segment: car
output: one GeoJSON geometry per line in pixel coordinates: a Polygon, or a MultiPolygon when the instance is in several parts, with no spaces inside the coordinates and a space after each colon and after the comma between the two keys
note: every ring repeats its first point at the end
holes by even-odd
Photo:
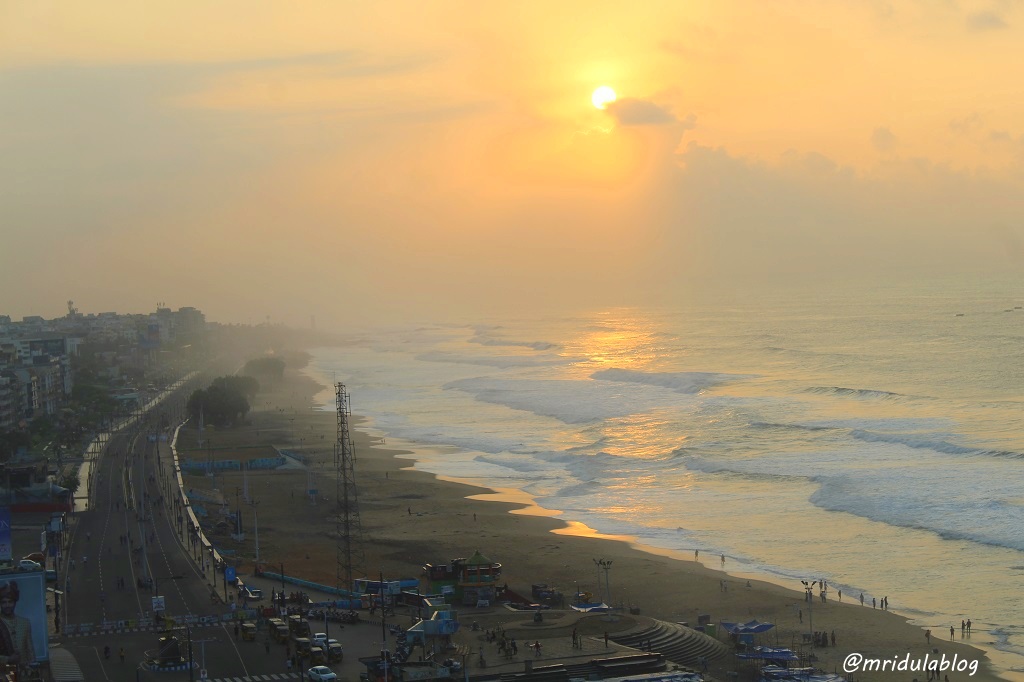
{"type": "Polygon", "coordinates": [[[252,600],[258,601],[263,599],[263,594],[261,589],[249,587],[245,587],[242,592],[247,599],[252,600]]]}
{"type": "Polygon", "coordinates": [[[45,571],[46,581],[51,582],[56,582],[58,579],[58,575],[56,570],[52,569],[48,569],[45,571]]]}
{"type": "Polygon", "coordinates": [[[25,570],[42,570],[42,565],[35,561],[28,559],[21,559],[18,563],[18,568],[25,570]]]}
{"type": "Polygon", "coordinates": [[[306,679],[315,682],[334,681],[338,680],[337,675],[329,668],[325,666],[315,666],[307,670],[306,675],[306,679]]]}
{"type": "Polygon", "coordinates": [[[317,632],[312,637],[313,643],[320,646],[324,646],[328,639],[327,633],[321,632],[317,632]]]}

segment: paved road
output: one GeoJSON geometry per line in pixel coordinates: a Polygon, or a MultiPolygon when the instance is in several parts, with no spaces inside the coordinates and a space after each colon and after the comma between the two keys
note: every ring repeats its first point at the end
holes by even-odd
{"type": "Polygon", "coordinates": [[[218,595],[223,596],[222,574],[215,577],[208,566],[204,573],[202,557],[197,558],[185,528],[170,474],[170,449],[166,442],[143,431],[115,435],[97,464],[87,510],[77,515],[65,572],[63,614],[65,632],[56,639],[77,657],[86,679],[111,681],[159,679],[166,682],[190,679],[188,671],[151,673],[143,664],[157,655],[159,638],[166,633],[179,637],[181,655],[188,658],[187,641],[191,634],[195,662],[194,679],[200,679],[199,668],[205,665],[210,678],[295,679],[298,671],[286,672],[284,646],[274,646],[267,654],[262,637],[255,642],[238,641],[232,624],[218,622],[162,633],[153,622],[153,596],[162,596],[168,616],[218,619],[230,611],[222,599],[211,600],[212,581],[216,579],[218,595]],[[110,647],[110,659],[104,657],[104,647],[110,647]],[[126,655],[123,664],[119,658],[122,647],[126,655]]]}

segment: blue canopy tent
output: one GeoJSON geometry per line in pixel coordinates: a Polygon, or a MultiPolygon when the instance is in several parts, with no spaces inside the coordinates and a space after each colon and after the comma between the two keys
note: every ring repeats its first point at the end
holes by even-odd
{"type": "Polygon", "coordinates": [[[741,659],[760,660],[787,662],[798,661],[799,657],[787,648],[778,648],[759,646],[755,646],[748,651],[736,654],[736,657],[741,659]]]}
{"type": "Polygon", "coordinates": [[[731,634],[758,634],[775,627],[773,623],[761,622],[756,620],[752,620],[746,623],[738,623],[722,622],[721,626],[731,634]]]}
{"type": "Polygon", "coordinates": [[[754,635],[762,633],[775,627],[773,623],[761,622],[756,620],[752,620],[746,623],[738,623],[722,622],[721,626],[731,637],[734,642],[747,646],[752,646],[754,643],[754,635]]]}

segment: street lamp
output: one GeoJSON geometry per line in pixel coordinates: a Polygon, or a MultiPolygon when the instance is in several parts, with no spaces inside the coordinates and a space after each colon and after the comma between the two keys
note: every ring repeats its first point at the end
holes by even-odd
{"type": "Polygon", "coordinates": [[[602,559],[593,559],[594,563],[598,566],[598,591],[600,591],[600,573],[603,568],[605,572],[606,592],[608,605],[610,608],[611,604],[611,600],[609,576],[610,569],[612,564],[612,560],[606,560],[602,559]]]}
{"type": "Polygon", "coordinates": [[[258,501],[253,501],[252,505],[254,508],[254,526],[255,548],[255,563],[259,563],[259,549],[258,526],[258,515],[256,507],[259,503],[258,501]]]}
{"type": "Polygon", "coordinates": [[[813,591],[818,581],[813,581],[809,582],[805,580],[801,580],[806,593],[806,600],[808,604],[809,612],[809,632],[813,640],[813,591]]]}

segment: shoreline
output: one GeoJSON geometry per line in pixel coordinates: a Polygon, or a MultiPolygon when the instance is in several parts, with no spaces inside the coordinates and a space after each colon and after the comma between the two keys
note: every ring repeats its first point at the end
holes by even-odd
{"type": "MultiPolygon", "coordinates": [[[[528,597],[531,584],[544,583],[556,587],[568,601],[575,590],[594,593],[603,599],[610,589],[612,603],[637,607],[642,614],[663,620],[696,623],[698,615],[709,614],[714,622],[760,620],[777,624],[760,643],[798,648],[813,619],[814,629],[837,633],[837,647],[814,648],[818,668],[841,671],[843,657],[852,652],[879,658],[944,654],[979,661],[978,673],[971,679],[1015,679],[997,676],[987,651],[965,641],[942,641],[941,632],[926,643],[922,629],[903,616],[845,602],[807,605],[802,593],[757,576],[727,573],[671,551],[645,546],[634,538],[603,535],[579,523],[566,521],[538,505],[523,491],[482,486],[417,469],[417,448],[386,442],[365,418],[354,417],[350,430],[357,458],[355,467],[367,565],[394,575],[418,575],[421,564],[443,562],[478,551],[504,565],[503,577],[513,590],[528,597]],[[596,556],[615,564],[602,578],[595,569],[596,556]]],[[[272,513],[268,498],[261,499],[259,526],[261,556],[271,564],[284,557],[297,573],[327,582],[332,580],[334,544],[320,506],[297,503],[308,475],[288,471],[264,482],[280,500],[272,513]],[[265,513],[279,514],[281,519],[264,522],[265,513]]],[[[329,468],[336,429],[335,413],[321,409],[318,398],[334,392],[308,367],[291,371],[283,386],[264,398],[268,409],[250,413],[257,433],[271,434],[275,447],[300,449],[312,455],[311,468],[329,468]]],[[[909,681],[911,675],[891,671],[869,673],[872,679],[909,681]]],[[[236,483],[229,474],[222,483],[229,488],[236,483]]]]}

